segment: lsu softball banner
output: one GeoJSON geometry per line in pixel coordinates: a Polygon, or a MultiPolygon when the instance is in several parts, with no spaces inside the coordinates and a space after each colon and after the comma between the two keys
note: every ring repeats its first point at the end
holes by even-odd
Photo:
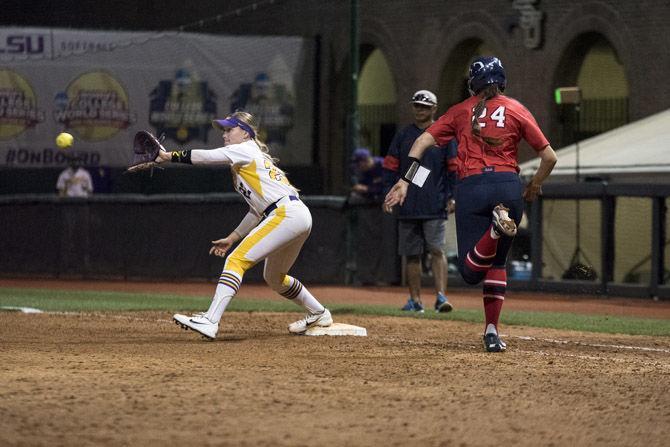
{"type": "Polygon", "coordinates": [[[211,120],[241,109],[260,117],[261,135],[284,164],[311,164],[314,50],[312,41],[290,37],[245,37],[179,33],[102,32],[39,28],[0,28],[0,166],[19,167],[55,166],[65,163],[65,154],[56,148],[55,136],[63,130],[76,136],[73,151],[89,166],[126,166],[131,159],[132,138],[135,132],[143,129],[167,136],[165,144],[169,149],[218,147],[222,144],[220,133],[211,127],[211,120]]]}

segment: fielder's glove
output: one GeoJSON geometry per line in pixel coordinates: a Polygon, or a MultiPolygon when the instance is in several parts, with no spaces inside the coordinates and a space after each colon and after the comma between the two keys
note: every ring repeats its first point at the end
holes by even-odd
{"type": "Polygon", "coordinates": [[[152,169],[158,165],[155,161],[159,154],[160,150],[165,150],[158,139],[148,131],[139,131],[135,134],[133,146],[133,160],[126,172],[135,172],[152,169]]]}

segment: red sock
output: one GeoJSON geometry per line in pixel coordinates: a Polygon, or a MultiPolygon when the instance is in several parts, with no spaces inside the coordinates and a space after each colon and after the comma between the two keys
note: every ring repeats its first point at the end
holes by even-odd
{"type": "Polygon", "coordinates": [[[490,268],[492,264],[492,260],[495,256],[497,251],[498,239],[494,239],[491,235],[492,225],[484,234],[472,250],[467,253],[465,263],[470,270],[475,271],[484,271],[490,268]]]}
{"type": "Polygon", "coordinates": [[[505,268],[491,268],[486,274],[483,284],[483,297],[486,325],[493,324],[497,329],[498,322],[505,296],[506,290],[506,272],[505,268]]]}

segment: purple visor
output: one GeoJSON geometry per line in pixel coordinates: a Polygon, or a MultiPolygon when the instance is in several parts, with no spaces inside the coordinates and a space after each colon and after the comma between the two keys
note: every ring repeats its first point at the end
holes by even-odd
{"type": "Polygon", "coordinates": [[[251,138],[255,138],[255,133],[251,127],[247,124],[239,120],[235,117],[232,116],[225,119],[212,120],[214,121],[212,123],[215,128],[230,128],[239,127],[244,130],[249,134],[251,138]]]}

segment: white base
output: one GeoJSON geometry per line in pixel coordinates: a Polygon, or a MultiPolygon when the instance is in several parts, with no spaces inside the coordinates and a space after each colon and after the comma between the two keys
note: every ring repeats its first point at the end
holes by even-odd
{"type": "Polygon", "coordinates": [[[30,307],[26,307],[6,306],[1,306],[0,310],[5,311],[18,311],[24,313],[42,313],[42,311],[38,309],[30,307]]]}
{"type": "Polygon", "coordinates": [[[366,328],[347,324],[338,323],[334,323],[327,327],[319,327],[317,326],[308,328],[304,335],[313,336],[321,336],[325,335],[334,336],[367,336],[367,332],[366,328]]]}

